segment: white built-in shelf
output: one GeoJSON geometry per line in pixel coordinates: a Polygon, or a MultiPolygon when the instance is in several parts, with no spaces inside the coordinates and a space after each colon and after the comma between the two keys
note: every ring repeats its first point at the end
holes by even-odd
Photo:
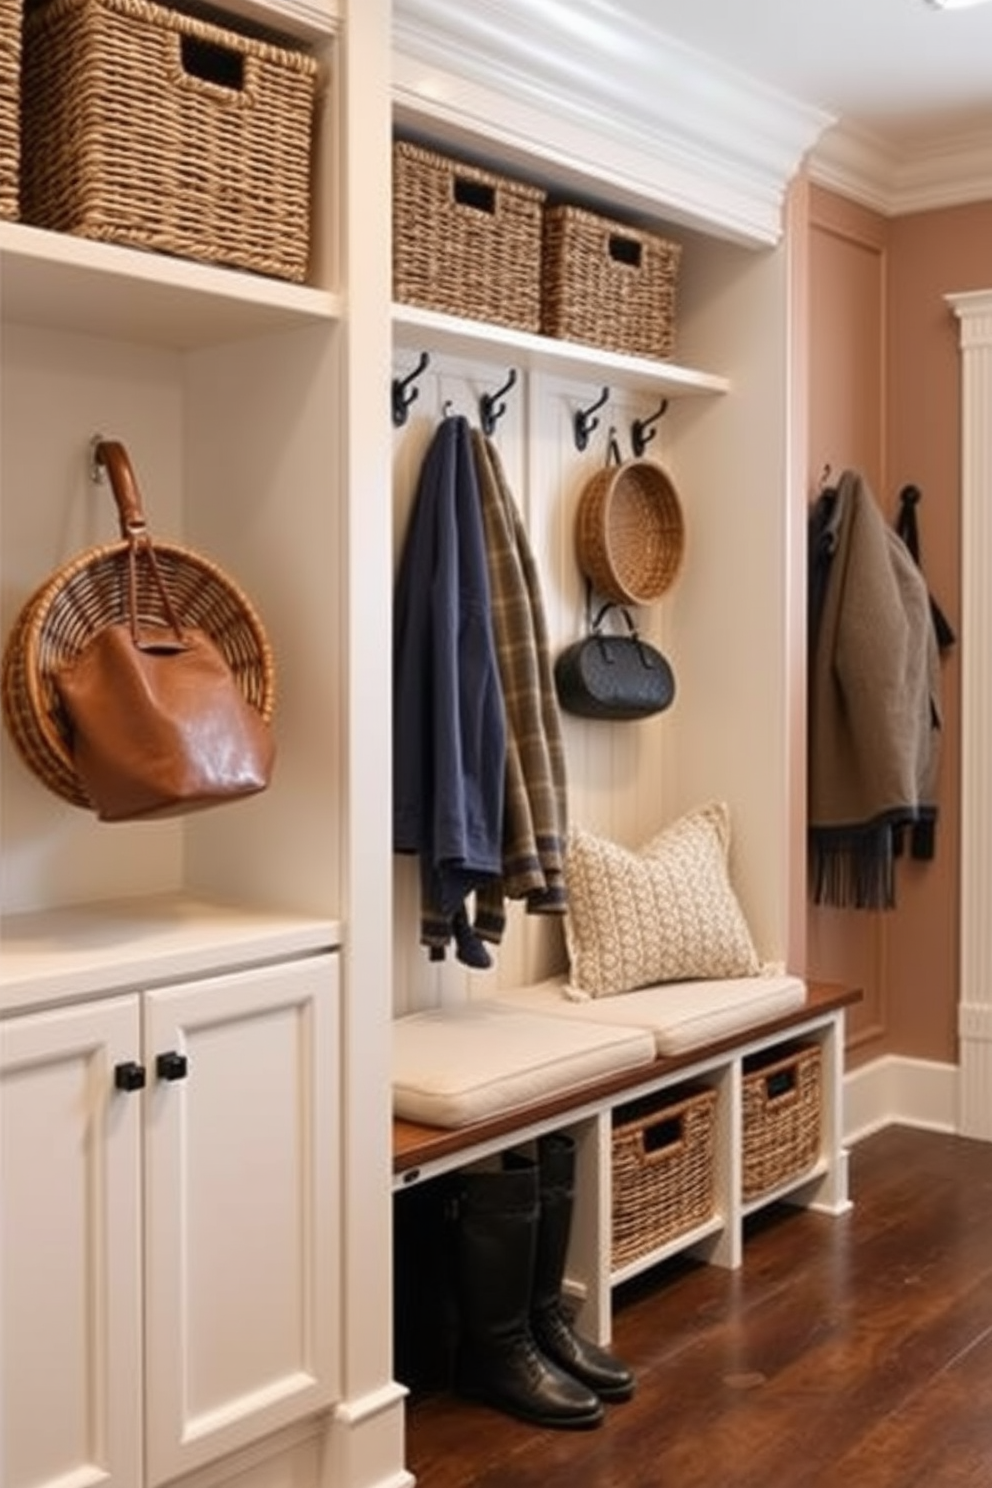
{"type": "Polygon", "coordinates": [[[294,326],[335,320],[340,312],[339,297],[331,292],[258,275],[57,233],[17,223],[0,222],[0,304],[4,322],[145,343],[183,350],[243,339],[294,326]]]}
{"type": "Polygon", "coordinates": [[[636,357],[582,344],[563,341],[502,326],[452,316],[401,303],[393,303],[394,343],[415,352],[426,350],[490,361],[504,361],[528,370],[544,370],[565,377],[600,381],[614,387],[632,390],[656,390],[667,396],[713,395],[728,392],[730,385],[727,378],[660,360],[636,357]]]}
{"type": "Polygon", "coordinates": [[[337,920],[197,900],[181,894],[163,894],[8,915],[0,919],[0,1013],[55,1005],[169,982],[330,949],[340,945],[341,928],[337,920]]]}

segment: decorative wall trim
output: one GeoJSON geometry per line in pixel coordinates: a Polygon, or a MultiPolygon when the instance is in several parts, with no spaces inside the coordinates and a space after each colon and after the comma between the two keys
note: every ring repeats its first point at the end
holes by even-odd
{"type": "Polygon", "coordinates": [[[992,696],[987,682],[992,673],[992,417],[992,292],[976,292],[946,296],[960,323],[962,435],[961,546],[961,631],[969,639],[961,658],[961,833],[959,1038],[961,1051],[960,1126],[964,1134],[992,1141],[992,918],[988,910],[992,888],[992,696]]]}
{"type": "Polygon", "coordinates": [[[847,1073],[844,1080],[844,1141],[856,1142],[889,1125],[898,1124],[924,1129],[953,1133],[958,1131],[957,1119],[959,1072],[955,1066],[889,1055],[847,1073]]]}
{"type": "Polygon", "coordinates": [[[986,201],[992,198],[992,142],[987,133],[936,140],[928,145],[918,141],[902,150],[845,124],[838,124],[823,135],[809,155],[808,169],[811,180],[889,217],[986,201]]]}
{"type": "Polygon", "coordinates": [[[775,243],[781,235],[784,193],[807,151],[832,120],[826,113],[799,103],[670,38],[650,23],[625,16],[623,26],[605,20],[597,0],[569,0],[568,6],[523,7],[498,0],[395,0],[393,96],[399,126],[472,138],[500,159],[549,160],[557,179],[609,194],[610,201],[647,210],[664,200],[668,219],[753,244],[775,243]]]}

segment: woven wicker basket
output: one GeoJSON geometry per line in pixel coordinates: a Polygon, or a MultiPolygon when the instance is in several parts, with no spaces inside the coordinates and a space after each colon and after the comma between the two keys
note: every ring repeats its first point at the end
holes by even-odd
{"type": "Polygon", "coordinates": [[[574,528],[578,565],[600,595],[621,604],[644,605],[658,600],[676,579],[684,557],[685,535],[681,505],[673,484],[661,467],[649,460],[637,459],[601,468],[586,485],[580,497],[574,528]]]}
{"type": "Polygon", "coordinates": [[[618,1108],[613,1115],[612,1152],[612,1267],[616,1271],[650,1253],[709,1219],[715,1208],[715,1124],[717,1093],[712,1089],[676,1092],[672,1091],[618,1108]]]}
{"type": "Polygon", "coordinates": [[[762,1196],[801,1175],[816,1164],[821,1148],[822,1089],[820,1048],[815,1045],[788,1051],[769,1062],[767,1056],[755,1056],[754,1062],[746,1060],[743,1081],[743,1197],[746,1202],[762,1196]]]}
{"type": "Polygon", "coordinates": [[[20,125],[22,26],[22,8],[20,0],[0,0],[0,219],[16,219],[19,213],[20,146],[20,125]]]}
{"type": "Polygon", "coordinates": [[[448,158],[404,140],[394,144],[393,219],[393,295],[399,301],[469,319],[478,319],[530,332],[539,330],[541,307],[541,243],[543,190],[448,158]]]}
{"type": "Polygon", "coordinates": [[[681,247],[658,236],[601,217],[580,208],[558,204],[545,210],[542,270],[542,331],[549,336],[594,345],[608,350],[659,359],[669,358],[674,351],[676,291],[681,247]]]}
{"type": "MultiPolygon", "coordinates": [[[[89,548],[55,572],[26,602],[12,628],[0,667],[0,696],[5,724],[24,762],[50,790],[75,806],[88,808],[91,804],[74,766],[70,733],[53,680],[56,668],[73,659],[100,629],[128,618],[128,541],[89,548]]],[[[179,545],[154,541],[155,554],[169,597],[183,624],[206,631],[230,666],[243,696],[270,723],[275,705],[275,669],[270,645],[257,612],[232,579],[209,559],[179,545]]],[[[137,609],[145,625],[168,625],[161,598],[146,563],[138,563],[137,609]]],[[[113,489],[120,508],[122,533],[128,529],[118,484],[113,489]]]]}
{"type": "Polygon", "coordinates": [[[316,63],[306,55],[233,33],[143,0],[54,0],[28,13],[24,38],[22,213],[27,222],[59,231],[299,281],[306,277],[309,244],[311,156],[316,63]]]}

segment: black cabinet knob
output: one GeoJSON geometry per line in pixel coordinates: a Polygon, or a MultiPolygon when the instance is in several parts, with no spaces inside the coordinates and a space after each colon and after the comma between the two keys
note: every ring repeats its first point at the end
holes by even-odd
{"type": "Polygon", "coordinates": [[[135,1061],[121,1061],[114,1068],[114,1081],[116,1089],[127,1092],[131,1092],[143,1089],[146,1083],[146,1071],[144,1066],[135,1061]]]}
{"type": "Polygon", "coordinates": [[[156,1072],[159,1079],[170,1081],[176,1081],[186,1078],[188,1071],[188,1061],[186,1056],[174,1050],[159,1053],[156,1062],[156,1072]]]}

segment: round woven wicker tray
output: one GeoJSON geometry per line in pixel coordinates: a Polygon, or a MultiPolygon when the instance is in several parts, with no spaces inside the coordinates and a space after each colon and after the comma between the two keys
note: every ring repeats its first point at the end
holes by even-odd
{"type": "MultiPolygon", "coordinates": [[[[58,668],[75,657],[99,630],[128,619],[129,533],[145,523],[130,464],[122,445],[107,441],[95,445],[95,458],[107,468],[121,520],[122,541],[85,550],[51,575],[25,603],[9,635],[0,670],[0,696],[5,724],[23,761],[49,789],[73,805],[88,808],[92,805],[74,767],[70,732],[53,679],[58,668]]],[[[183,624],[207,632],[225,658],[246,700],[270,723],[275,703],[275,670],[270,644],[254,607],[233,580],[209,559],[182,546],[154,541],[154,552],[171,601],[183,624]]],[[[161,597],[146,562],[137,564],[137,602],[142,624],[168,626],[161,597]]]]}
{"type": "Polygon", "coordinates": [[[645,459],[635,459],[600,469],[582,490],[576,518],[576,546],[579,565],[599,595],[621,604],[646,605],[658,600],[676,579],[684,556],[685,536],[682,508],[673,483],[661,467],[645,459]]]}

